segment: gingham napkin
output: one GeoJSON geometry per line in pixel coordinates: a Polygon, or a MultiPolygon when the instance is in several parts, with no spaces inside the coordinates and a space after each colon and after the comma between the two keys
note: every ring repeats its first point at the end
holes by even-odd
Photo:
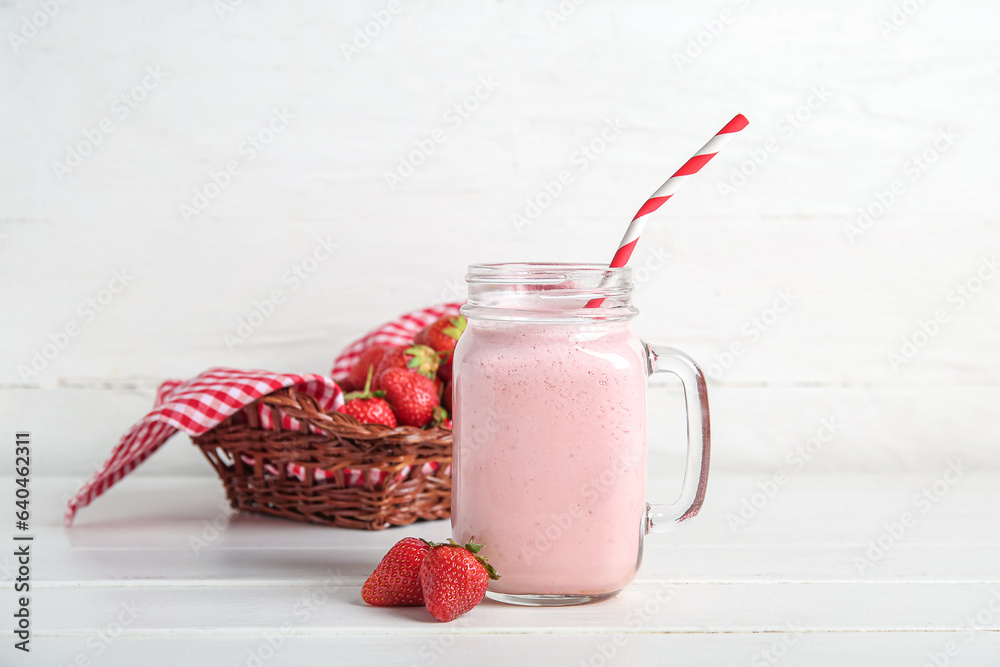
{"type": "MultiPolygon", "coordinates": [[[[63,518],[67,526],[71,525],[77,512],[106,491],[156,451],[179,429],[192,436],[203,434],[257,399],[285,387],[294,386],[299,393],[313,396],[324,411],[335,410],[343,404],[343,394],[333,378],[313,374],[278,374],[265,371],[246,371],[222,368],[213,368],[187,381],[169,380],[159,386],[153,410],[129,429],[101,467],[78,491],[68,504],[63,518]]],[[[408,313],[379,327],[347,346],[335,360],[330,376],[342,379],[365,350],[375,344],[401,345],[411,341],[416,332],[443,315],[457,313],[461,303],[449,303],[408,313]]],[[[296,428],[297,422],[286,415],[278,414],[284,428],[296,428]]],[[[271,412],[261,409],[261,425],[266,428],[270,425],[271,412]]],[[[350,471],[354,483],[363,483],[364,471],[350,471]]],[[[302,479],[303,471],[290,469],[289,473],[302,479]]],[[[320,478],[326,478],[325,471],[316,471],[320,478]]]]}

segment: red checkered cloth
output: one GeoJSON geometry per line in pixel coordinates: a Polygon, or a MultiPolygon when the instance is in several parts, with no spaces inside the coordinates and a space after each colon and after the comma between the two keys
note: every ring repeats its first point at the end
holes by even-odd
{"type": "Polygon", "coordinates": [[[154,453],[179,430],[193,436],[205,433],[228,417],[259,398],[284,387],[295,386],[298,392],[313,396],[324,410],[333,410],[343,404],[342,393],[338,385],[329,378],[318,375],[276,374],[264,371],[243,371],[215,367],[188,381],[169,380],[159,387],[153,410],[127,432],[98,471],[84,484],[67,504],[64,519],[67,526],[71,525],[78,510],[88,505],[154,453]]]}
{"type": "MultiPolygon", "coordinates": [[[[155,452],[180,429],[192,437],[207,432],[238,411],[262,397],[284,387],[294,386],[299,393],[313,396],[324,411],[335,410],[343,404],[343,395],[338,385],[328,377],[311,374],[302,375],[215,368],[187,381],[169,380],[159,386],[153,410],[131,428],[121,439],[108,459],[67,504],[64,519],[67,526],[71,525],[78,510],[88,505],[155,452]]],[[[342,378],[367,348],[375,344],[399,345],[411,342],[415,333],[441,316],[458,313],[459,302],[414,311],[383,325],[347,346],[335,360],[331,376],[342,378]]],[[[382,471],[345,470],[346,478],[350,484],[380,483],[382,471]]],[[[298,421],[279,411],[276,416],[284,429],[299,429],[298,421]]],[[[274,414],[258,404],[261,427],[271,428],[274,414]]],[[[288,474],[304,480],[304,469],[289,463],[288,474]]],[[[334,474],[316,470],[316,480],[328,480],[334,474]]],[[[411,471],[407,469],[397,474],[404,477],[411,471]]]]}

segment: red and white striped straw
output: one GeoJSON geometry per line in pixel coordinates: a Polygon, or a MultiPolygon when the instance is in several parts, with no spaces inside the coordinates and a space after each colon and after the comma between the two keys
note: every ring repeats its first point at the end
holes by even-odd
{"type": "Polygon", "coordinates": [[[692,176],[700,171],[721,149],[734,135],[748,125],[748,121],[742,114],[738,114],[662,185],[641,207],[630,224],[610,264],[611,268],[623,267],[627,264],[643,230],[647,216],[659,209],[692,176]]]}

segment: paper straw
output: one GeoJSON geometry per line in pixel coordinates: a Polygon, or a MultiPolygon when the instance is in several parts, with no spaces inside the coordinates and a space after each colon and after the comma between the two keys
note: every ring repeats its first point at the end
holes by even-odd
{"type": "MultiPolygon", "coordinates": [[[[611,269],[625,266],[628,262],[644,228],[647,217],[658,209],[677,192],[690,177],[696,174],[709,162],[734,135],[748,125],[748,121],[742,114],[738,114],[728,123],[657,190],[643,204],[630,223],[610,264],[611,269]]],[[[588,301],[587,307],[597,307],[603,302],[603,298],[588,301]]]]}

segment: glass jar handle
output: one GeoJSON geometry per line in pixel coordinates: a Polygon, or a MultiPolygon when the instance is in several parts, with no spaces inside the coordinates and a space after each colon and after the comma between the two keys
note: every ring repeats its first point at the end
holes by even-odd
{"type": "Polygon", "coordinates": [[[669,373],[676,375],[682,382],[687,418],[687,454],[686,467],[679,498],[672,504],[647,504],[646,532],[668,532],[676,524],[696,515],[702,506],[706,490],[710,458],[710,422],[706,383],[703,373],[693,359],[674,348],[645,344],[648,361],[648,374],[669,373]]]}

